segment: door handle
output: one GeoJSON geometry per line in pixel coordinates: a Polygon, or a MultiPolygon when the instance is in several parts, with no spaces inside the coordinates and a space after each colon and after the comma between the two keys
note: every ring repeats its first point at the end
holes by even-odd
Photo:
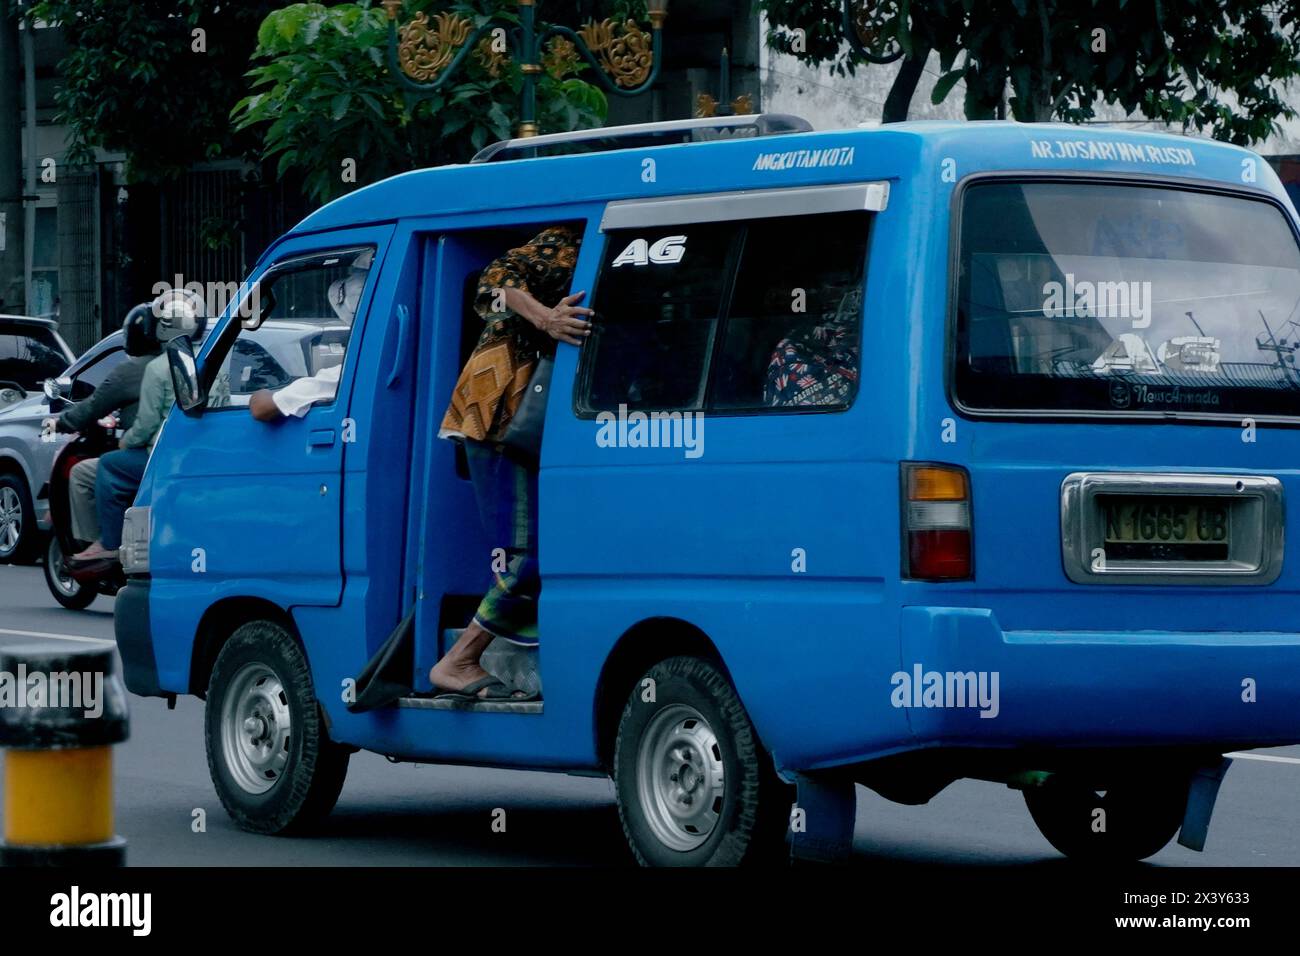
{"type": "Polygon", "coordinates": [[[309,433],[309,446],[316,447],[332,447],[335,442],[335,431],[332,429],[319,429],[313,430],[309,433]]]}
{"type": "Polygon", "coordinates": [[[394,388],[400,380],[400,374],[406,358],[407,342],[410,332],[410,317],[408,308],[404,305],[398,305],[396,310],[398,322],[398,336],[397,345],[390,373],[386,385],[388,389],[394,388]]]}

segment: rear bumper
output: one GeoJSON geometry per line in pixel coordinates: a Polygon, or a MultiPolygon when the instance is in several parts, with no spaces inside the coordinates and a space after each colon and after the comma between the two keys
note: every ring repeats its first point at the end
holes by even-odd
{"type": "Polygon", "coordinates": [[[903,609],[901,621],[902,675],[896,674],[894,706],[905,706],[914,741],[926,746],[999,747],[1202,747],[1222,749],[1300,743],[1300,633],[1172,632],[1004,631],[990,609],[912,607],[903,609]],[[944,683],[936,691],[936,673],[944,683]]]}
{"type": "Polygon", "coordinates": [[[132,693],[142,696],[166,696],[160,686],[150,624],[149,606],[150,584],[148,579],[132,578],[116,597],[114,613],[114,627],[117,646],[122,661],[125,684],[132,693]]]}

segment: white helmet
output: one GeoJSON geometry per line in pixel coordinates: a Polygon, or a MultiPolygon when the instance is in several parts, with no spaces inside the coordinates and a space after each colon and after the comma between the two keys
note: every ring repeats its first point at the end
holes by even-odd
{"type": "Polygon", "coordinates": [[[153,302],[151,310],[157,320],[156,337],[164,345],[170,340],[185,335],[196,341],[201,338],[206,328],[207,319],[206,310],[202,297],[192,290],[183,288],[174,288],[160,294],[153,302]]]}

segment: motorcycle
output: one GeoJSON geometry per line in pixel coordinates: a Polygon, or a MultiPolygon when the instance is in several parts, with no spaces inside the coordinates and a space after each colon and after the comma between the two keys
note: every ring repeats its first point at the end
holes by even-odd
{"type": "Polygon", "coordinates": [[[44,570],[46,582],[52,595],[59,604],[69,609],[82,610],[88,607],[99,594],[114,596],[127,582],[120,563],[98,561],[79,566],[68,567],[65,556],[76,554],[90,544],[73,538],[70,497],[70,479],[72,468],[79,462],[97,457],[117,448],[117,421],[112,415],[87,427],[58,451],[54,460],[48,491],[53,529],[47,549],[44,570]]]}

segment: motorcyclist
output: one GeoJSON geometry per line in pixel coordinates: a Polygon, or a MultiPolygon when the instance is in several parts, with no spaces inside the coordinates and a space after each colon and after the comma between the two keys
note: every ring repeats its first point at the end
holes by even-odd
{"type": "Polygon", "coordinates": [[[160,350],[173,339],[186,334],[198,341],[206,327],[206,314],[201,297],[185,290],[170,290],[155,299],[141,323],[141,337],[156,342],[160,353],[148,361],[141,381],[136,419],[120,440],[119,449],[102,455],[97,473],[95,497],[101,535],[86,549],[71,558],[78,564],[115,561],[120,543],[123,516],[136,494],[153,444],[174,401],[168,359],[160,350]]]}
{"type": "MultiPolygon", "coordinates": [[[[118,427],[130,428],[136,418],[141,381],[147,364],[161,350],[158,342],[144,333],[143,322],[152,307],[149,302],[132,307],[123,321],[124,347],[128,359],[113,369],[89,398],[71,405],[54,422],[55,431],[66,433],[80,432],[116,410],[118,427]]],[[[70,511],[73,537],[80,541],[91,542],[99,539],[99,526],[94,496],[98,459],[92,458],[78,463],[72,468],[69,478],[70,511]]]]}

